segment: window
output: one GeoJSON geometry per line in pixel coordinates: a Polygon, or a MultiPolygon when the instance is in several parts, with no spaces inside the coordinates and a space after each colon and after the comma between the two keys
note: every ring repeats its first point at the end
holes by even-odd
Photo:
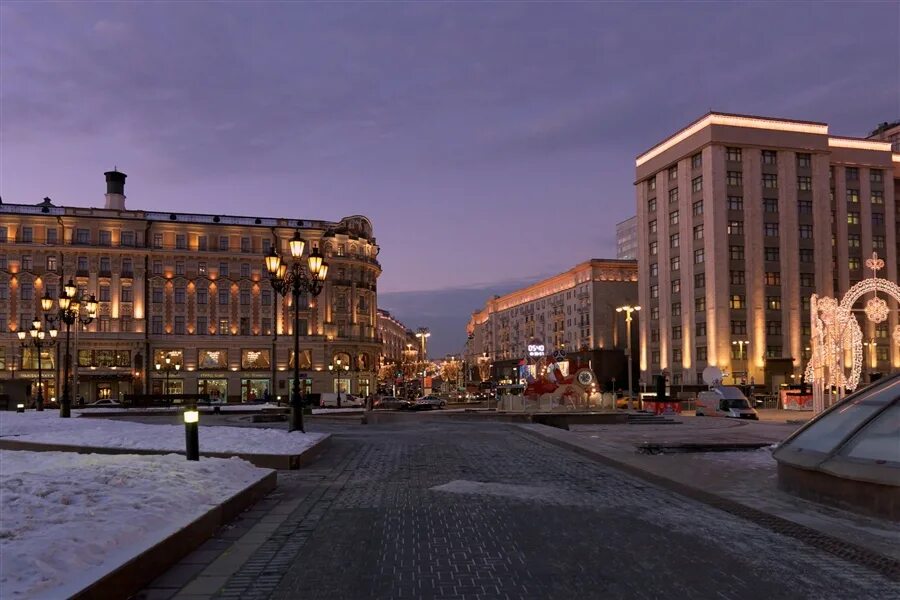
{"type": "Polygon", "coordinates": [[[883,322],[876,325],[875,332],[875,337],[882,339],[888,339],[888,324],[883,322]]]}
{"type": "Polygon", "coordinates": [[[691,158],[691,164],[694,169],[702,167],[702,157],[701,153],[696,153],[691,158]]]}
{"type": "Polygon", "coordinates": [[[648,212],[653,213],[655,213],[657,209],[657,203],[655,198],[651,198],[653,199],[648,200],[648,212]]]}
{"type": "Polygon", "coordinates": [[[185,273],[185,265],[184,261],[176,261],[175,266],[175,274],[179,276],[183,276],[185,273]]]}
{"type": "Polygon", "coordinates": [[[218,292],[218,305],[227,305],[229,302],[229,291],[226,289],[220,289],[218,292]]]}
{"type": "Polygon", "coordinates": [[[158,335],[161,335],[163,332],[163,325],[162,316],[156,315],[151,317],[151,333],[158,335]]]}
{"type": "Polygon", "coordinates": [[[6,226],[4,225],[0,225],[0,242],[6,243],[8,240],[8,230],[6,226]]]}
{"type": "MultiPolygon", "coordinates": [[[[682,350],[679,348],[674,348],[672,352],[673,352],[673,361],[677,366],[682,360],[682,350]]],[[[672,383],[676,385],[680,383],[681,373],[675,373],[672,377],[672,383]]],[[[679,338],[675,339],[681,339],[679,334],[679,338]]]]}
{"type": "Polygon", "coordinates": [[[152,269],[153,275],[162,275],[163,268],[162,267],[162,262],[157,260],[158,261],[154,261],[152,265],[152,269]]]}
{"type": "Polygon", "coordinates": [[[782,354],[782,345],[766,345],[766,358],[780,358],[782,354]]]}
{"type": "Polygon", "coordinates": [[[768,189],[777,189],[777,174],[771,173],[763,173],[762,178],[763,188],[768,189]]]}
{"type": "Polygon", "coordinates": [[[99,287],[99,302],[109,302],[111,298],[110,290],[110,286],[107,284],[101,284],[99,287]]]}
{"type": "Polygon", "coordinates": [[[261,302],[262,306],[270,306],[272,302],[272,290],[264,289],[261,292],[261,302]]]}
{"type": "Polygon", "coordinates": [[[799,227],[799,235],[801,239],[812,239],[813,235],[813,229],[812,225],[806,224],[800,224],[799,227]]]}
{"type": "Polygon", "coordinates": [[[264,335],[270,335],[272,332],[272,319],[268,317],[261,318],[261,330],[264,335]]]}
{"type": "Polygon", "coordinates": [[[186,235],[184,234],[176,234],[176,249],[187,249],[186,235]]]}
{"type": "Polygon", "coordinates": [[[180,305],[185,303],[185,297],[186,295],[185,288],[183,285],[179,285],[174,288],[174,302],[180,305]]]}
{"type": "Polygon", "coordinates": [[[247,237],[241,237],[241,252],[247,253],[251,252],[251,238],[247,237]]]}
{"type": "Polygon", "coordinates": [[[884,225],[884,213],[874,212],[872,214],[872,225],[884,225]]]}
{"type": "Polygon", "coordinates": [[[163,291],[162,287],[152,287],[152,303],[163,303],[163,291]]]}
{"type": "Polygon", "coordinates": [[[876,346],[876,360],[879,362],[888,361],[888,348],[885,346],[876,346]]]}
{"type": "Polygon", "coordinates": [[[851,189],[846,189],[846,198],[848,203],[858,204],[860,200],[859,194],[859,190],[851,189]]]}
{"type": "Polygon", "coordinates": [[[800,287],[815,287],[814,279],[814,275],[810,273],[800,273],[800,287]]]}
{"type": "Polygon", "coordinates": [[[659,286],[654,284],[650,286],[650,297],[653,298],[658,298],[659,296],[659,286]]]}
{"type": "Polygon", "coordinates": [[[654,219],[649,222],[648,227],[649,233],[653,234],[657,232],[657,221],[654,219]]]}
{"type": "Polygon", "coordinates": [[[647,187],[648,191],[652,191],[656,190],[656,180],[655,176],[647,180],[647,187]]]}
{"type": "Polygon", "coordinates": [[[670,259],[670,270],[672,271],[676,271],[680,270],[680,257],[676,256],[670,259]]]}
{"type": "Polygon", "coordinates": [[[229,335],[230,331],[230,325],[229,321],[227,317],[219,318],[218,335],[229,335]]]}
{"type": "Polygon", "coordinates": [[[855,167],[846,167],[845,171],[846,175],[846,179],[849,181],[855,181],[859,180],[859,169],[855,167]]]}
{"type": "Polygon", "coordinates": [[[677,203],[678,199],[678,188],[674,188],[669,190],[668,195],[669,203],[677,203]]]}
{"type": "Polygon", "coordinates": [[[764,150],[761,152],[762,158],[762,163],[768,165],[775,165],[777,162],[777,155],[775,151],[768,150],[764,150]]]}
{"type": "Polygon", "coordinates": [[[673,326],[672,329],[672,339],[674,340],[678,340],[682,339],[682,327],[680,326],[673,326]]]}
{"type": "Polygon", "coordinates": [[[694,288],[705,288],[705,273],[694,273],[694,288]]]}
{"type": "Polygon", "coordinates": [[[732,220],[728,222],[727,229],[727,233],[733,235],[743,235],[743,221],[739,220],[732,220]]]}
{"type": "Polygon", "coordinates": [[[856,257],[850,257],[848,260],[848,267],[851,271],[855,270],[859,270],[861,267],[861,262],[860,258],[856,257]]]}
{"type": "Polygon", "coordinates": [[[651,332],[651,342],[654,343],[659,343],[660,333],[658,329],[653,329],[651,332]]]}
{"type": "Polygon", "coordinates": [[[797,164],[798,168],[811,168],[811,154],[799,153],[797,155],[797,164]]]}
{"type": "Polygon", "coordinates": [[[101,273],[111,273],[111,259],[108,257],[100,257],[100,267],[99,269],[101,273]]]}
{"type": "Polygon", "coordinates": [[[185,335],[185,317],[180,315],[174,317],[174,335],[185,335]]]}
{"type": "Polygon", "coordinates": [[[195,334],[200,335],[208,335],[208,319],[206,315],[200,315],[196,317],[196,325],[195,334]]]}
{"type": "Polygon", "coordinates": [[[871,169],[870,172],[870,181],[873,183],[883,183],[883,171],[878,169],[871,169]]]}
{"type": "Polygon", "coordinates": [[[27,271],[31,271],[33,268],[33,260],[31,255],[23,255],[21,258],[21,262],[22,270],[27,271]]]}
{"type": "Polygon", "coordinates": [[[56,244],[58,241],[58,232],[56,228],[48,228],[47,231],[47,239],[46,237],[47,244],[56,244]]]}
{"type": "Polygon", "coordinates": [[[131,258],[126,257],[122,258],[121,267],[121,274],[124,276],[128,276],[130,277],[133,273],[133,262],[131,258]]]}
{"type": "Polygon", "coordinates": [[[848,211],[847,220],[848,224],[854,225],[858,225],[860,222],[859,212],[853,211],[848,211]]]}
{"type": "Polygon", "coordinates": [[[680,279],[676,279],[671,282],[671,292],[674,296],[674,294],[679,294],[680,292],[680,279]]]}
{"type": "Polygon", "coordinates": [[[738,294],[734,294],[730,296],[729,305],[731,309],[742,309],[746,308],[745,296],[738,294]]]}
{"type": "Polygon", "coordinates": [[[698,192],[702,191],[702,175],[692,179],[692,192],[698,192]]]}
{"type": "Polygon", "coordinates": [[[678,225],[679,221],[679,212],[680,211],[676,210],[670,213],[669,220],[669,224],[673,226],[678,225]]]}
{"type": "Polygon", "coordinates": [[[251,301],[251,293],[249,289],[240,289],[240,303],[245,306],[250,305],[251,301]]]}
{"type": "Polygon", "coordinates": [[[657,255],[658,253],[658,244],[656,241],[652,241],[649,245],[649,254],[652,255],[657,255]]]}
{"type": "Polygon", "coordinates": [[[704,263],[704,249],[701,248],[694,250],[694,264],[700,264],[704,263]]]}
{"type": "Polygon", "coordinates": [[[33,300],[34,296],[34,291],[33,284],[29,282],[23,282],[20,286],[20,299],[24,301],[25,300],[33,300]]]}
{"type": "Polygon", "coordinates": [[[813,204],[811,200],[798,200],[798,212],[801,214],[812,214],[813,210],[813,204]]]}
{"type": "Polygon", "coordinates": [[[242,279],[243,278],[249,278],[251,269],[249,263],[242,263],[240,269],[242,279]]]}
{"type": "MultiPolygon", "coordinates": [[[[78,271],[88,271],[88,258],[85,256],[79,256],[76,263],[78,271]]],[[[29,259],[30,261],[30,256],[29,259]]]]}
{"type": "Polygon", "coordinates": [[[206,262],[199,262],[198,265],[198,274],[203,276],[207,275],[207,266],[206,262]]]}
{"type": "Polygon", "coordinates": [[[693,231],[693,240],[702,240],[704,236],[704,227],[701,223],[701,225],[694,226],[693,231]]]}
{"type": "Polygon", "coordinates": [[[884,205],[884,200],[883,191],[879,190],[872,190],[870,194],[870,198],[871,204],[876,205],[884,205]]]}
{"type": "Polygon", "coordinates": [[[814,263],[814,252],[812,249],[802,248],[799,251],[799,262],[804,263],[814,263]]]}
{"type": "Polygon", "coordinates": [[[730,270],[730,284],[735,285],[741,285],[745,284],[745,271],[741,270],[730,270]]]}
{"type": "Polygon", "coordinates": [[[120,237],[120,246],[133,247],[135,244],[135,235],[133,231],[122,231],[120,237]]]}
{"type": "Polygon", "coordinates": [[[740,148],[728,147],[726,150],[726,160],[733,162],[742,162],[742,152],[740,148]]]}
{"type": "Polygon", "coordinates": [[[746,322],[745,320],[732,320],[730,323],[731,334],[738,335],[745,334],[747,333],[746,322]]]}
{"type": "Polygon", "coordinates": [[[728,196],[728,209],[732,210],[743,211],[743,198],[740,196],[728,196]]]}
{"type": "Polygon", "coordinates": [[[798,176],[798,190],[803,191],[812,191],[812,178],[809,176],[798,176]]]}
{"type": "Polygon", "coordinates": [[[695,313],[702,313],[706,311],[705,297],[696,297],[694,302],[695,304],[695,313]]]}
{"type": "Polygon", "coordinates": [[[90,231],[87,229],[76,229],[75,236],[75,240],[76,244],[90,244],[90,231]]]}
{"type": "Polygon", "coordinates": [[[698,200],[692,203],[692,214],[695,216],[699,216],[703,214],[703,200],[698,200]]]}
{"type": "Polygon", "coordinates": [[[885,236],[881,235],[873,235],[872,241],[874,249],[885,249],[885,236]]]}
{"type": "Polygon", "coordinates": [[[656,263],[652,263],[649,268],[649,273],[651,277],[655,277],[658,276],[658,264],[656,263]]]}
{"type": "Polygon", "coordinates": [[[780,272],[765,272],[765,285],[772,286],[776,286],[781,285],[780,272]]]}
{"type": "Polygon", "coordinates": [[[21,227],[21,242],[29,243],[33,242],[33,227],[21,227]]]}
{"type": "Polygon", "coordinates": [[[133,288],[129,285],[123,285],[120,289],[120,302],[133,302],[133,288]]]}
{"type": "Polygon", "coordinates": [[[766,296],[766,308],[770,310],[781,310],[781,296],[766,296]]]}
{"type": "Polygon", "coordinates": [[[652,351],[651,354],[651,362],[654,364],[659,364],[660,362],[660,352],[658,351],[652,351]]]}
{"type": "Polygon", "coordinates": [[[658,320],[659,318],[659,308],[657,307],[652,307],[650,312],[650,316],[652,320],[658,320]]]}
{"type": "Polygon", "coordinates": [[[728,171],[727,174],[726,181],[727,185],[732,186],[742,186],[742,171],[728,171]]]}
{"type": "Polygon", "coordinates": [[[198,236],[198,250],[202,251],[206,251],[208,248],[208,240],[207,236],[198,236]]]}
{"type": "Polygon", "coordinates": [[[669,180],[673,180],[677,179],[678,169],[677,170],[677,165],[673,166],[668,169],[668,176],[669,180]]]}
{"type": "Polygon", "coordinates": [[[208,301],[208,290],[204,287],[197,287],[196,292],[196,301],[198,305],[207,305],[208,301]]]}
{"type": "Polygon", "coordinates": [[[673,303],[671,306],[671,310],[670,312],[671,316],[676,317],[681,316],[681,303],[679,302],[677,303],[673,303]]]}
{"type": "Polygon", "coordinates": [[[764,235],[767,237],[778,237],[779,233],[779,228],[778,223],[766,222],[764,225],[764,235]]]}
{"type": "Polygon", "coordinates": [[[855,248],[859,248],[861,244],[861,238],[860,234],[854,234],[848,234],[848,247],[855,248]]]}
{"type": "Polygon", "coordinates": [[[764,256],[766,261],[773,262],[778,262],[780,259],[780,252],[778,247],[765,247],[764,252],[764,256]]]}
{"type": "Polygon", "coordinates": [[[219,276],[222,277],[227,277],[229,274],[229,266],[227,262],[220,262],[219,265],[219,276]]]}
{"type": "Polygon", "coordinates": [[[707,361],[708,356],[707,353],[707,347],[703,346],[698,346],[696,349],[696,357],[698,361],[707,361]]]}
{"type": "Polygon", "coordinates": [[[245,336],[250,335],[250,321],[248,317],[240,317],[239,327],[240,335],[245,336]]]}
{"type": "Polygon", "coordinates": [[[153,247],[160,250],[163,246],[163,237],[162,233],[155,233],[153,236],[153,247]]]}
{"type": "Polygon", "coordinates": [[[223,235],[219,237],[219,243],[218,247],[220,251],[229,251],[229,238],[223,235]]]}
{"type": "Polygon", "coordinates": [[[670,236],[670,248],[678,248],[680,245],[680,235],[679,233],[675,233],[671,235],[670,236]]]}
{"type": "Polygon", "coordinates": [[[100,246],[111,246],[111,232],[107,230],[99,230],[99,240],[98,242],[100,246]]]}
{"type": "Polygon", "coordinates": [[[744,260],[744,247],[739,245],[730,245],[729,248],[729,258],[732,260],[744,260]]]}

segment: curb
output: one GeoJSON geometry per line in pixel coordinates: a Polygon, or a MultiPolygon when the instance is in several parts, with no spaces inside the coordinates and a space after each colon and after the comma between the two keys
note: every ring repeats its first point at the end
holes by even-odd
{"type": "MultiPolygon", "coordinates": [[[[228,458],[237,457],[247,461],[258,467],[280,470],[296,470],[308,464],[317,458],[326,448],[330,443],[331,435],[328,435],[300,454],[287,455],[283,454],[259,454],[216,452],[200,452],[201,457],[228,458]]],[[[130,448],[97,447],[22,441],[9,437],[0,439],[0,450],[11,450],[41,452],[57,451],[64,452],[73,452],[83,454],[95,454],[118,455],[124,454],[149,455],[185,454],[185,450],[162,450],[130,448]]]]}
{"type": "Polygon", "coordinates": [[[124,598],[136,593],[214,535],[218,528],[230,522],[245,510],[276,488],[277,475],[274,471],[244,489],[196,519],[175,533],[140,554],[97,581],[92,583],[72,596],[75,600],[99,600],[109,598],[124,598]]]}
{"type": "Polygon", "coordinates": [[[879,553],[772,514],[764,512],[712,493],[651,473],[640,468],[611,458],[574,440],[560,439],[559,435],[567,435],[559,430],[543,432],[533,427],[519,425],[519,429],[526,434],[570,451],[648,482],[662,488],[718,509],[780,534],[787,536],[845,560],[875,571],[892,581],[900,582],[900,561],[879,553]]]}

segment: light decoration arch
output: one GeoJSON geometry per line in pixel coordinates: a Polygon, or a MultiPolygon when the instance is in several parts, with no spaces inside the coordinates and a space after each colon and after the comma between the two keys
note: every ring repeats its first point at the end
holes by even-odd
{"type": "MultiPolygon", "coordinates": [[[[900,303],[900,287],[895,282],[877,277],[877,272],[884,267],[885,262],[874,253],[866,262],[866,268],[872,270],[872,276],[852,286],[839,302],[834,298],[812,295],[810,304],[811,316],[811,345],[812,355],[805,371],[805,379],[814,385],[814,412],[821,412],[824,408],[825,389],[837,389],[839,394],[856,389],[859,384],[863,361],[863,339],[862,330],[852,307],[864,296],[871,293],[873,297],[867,300],[862,311],[867,319],[875,323],[882,323],[888,319],[890,312],[887,302],[877,294],[882,293],[900,303]],[[850,367],[848,374],[845,362],[849,353],[850,367]]],[[[893,332],[893,341],[900,345],[900,325],[893,332]]]]}

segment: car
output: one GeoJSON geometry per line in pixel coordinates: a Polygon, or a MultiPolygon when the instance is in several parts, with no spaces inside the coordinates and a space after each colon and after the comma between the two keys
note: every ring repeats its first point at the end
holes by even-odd
{"type": "Polygon", "coordinates": [[[374,408],[381,409],[392,409],[405,410],[413,407],[413,403],[409,400],[392,396],[384,396],[374,402],[374,408]]]}
{"type": "Polygon", "coordinates": [[[417,398],[414,403],[414,409],[443,409],[446,405],[446,401],[436,396],[430,395],[417,398]]]}
{"type": "MultiPolygon", "coordinates": [[[[365,406],[365,402],[363,398],[357,397],[351,394],[341,393],[340,406],[342,408],[360,408],[365,406]]],[[[338,393],[322,393],[320,396],[320,407],[338,407],[338,393]]]]}
{"type": "Polygon", "coordinates": [[[111,399],[102,399],[87,404],[87,406],[98,407],[116,407],[123,406],[118,401],[111,399]]]}

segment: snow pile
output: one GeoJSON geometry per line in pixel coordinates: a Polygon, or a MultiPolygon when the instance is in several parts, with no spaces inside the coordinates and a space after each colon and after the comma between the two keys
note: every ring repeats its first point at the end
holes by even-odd
{"type": "MultiPolygon", "coordinates": [[[[72,414],[96,415],[113,414],[117,415],[126,414],[130,412],[139,413],[149,412],[168,413],[176,413],[180,412],[184,409],[184,405],[176,405],[174,406],[160,406],[127,408],[123,406],[105,406],[93,408],[86,408],[74,410],[72,414]]],[[[210,411],[218,407],[221,412],[250,412],[281,408],[285,407],[270,403],[256,404],[210,404],[200,403],[197,408],[203,412],[210,411]]]]}
{"type": "MultiPolygon", "coordinates": [[[[183,425],[161,425],[102,419],[75,418],[61,419],[55,411],[17,413],[9,411],[0,411],[0,437],[16,436],[16,440],[42,443],[114,448],[166,451],[185,451],[185,430],[183,425]]],[[[328,434],[291,432],[281,429],[247,427],[201,426],[199,433],[200,452],[290,455],[300,454],[325,438],[328,434]]]]}
{"type": "Polygon", "coordinates": [[[87,455],[73,453],[0,451],[0,598],[65,598],[80,590],[185,526],[234,494],[266,476],[271,470],[257,468],[240,459],[205,458],[198,462],[186,461],[183,456],[87,455]]]}

